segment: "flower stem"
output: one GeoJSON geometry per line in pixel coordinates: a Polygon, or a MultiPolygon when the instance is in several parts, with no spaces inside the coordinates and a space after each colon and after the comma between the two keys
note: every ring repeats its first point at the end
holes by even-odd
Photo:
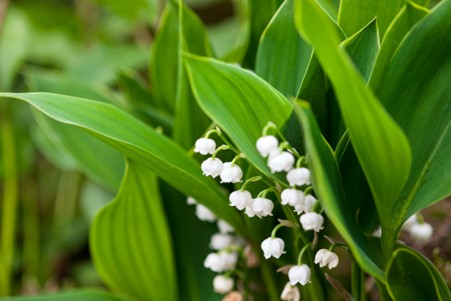
{"type": "Polygon", "coordinates": [[[284,226],[283,224],[279,224],[275,227],[274,228],[271,233],[271,237],[274,238],[276,237],[277,232],[280,228],[284,226]]]}
{"type": "Polygon", "coordinates": [[[304,254],[308,247],[309,248],[312,244],[313,243],[309,243],[304,246],[299,254],[297,261],[297,264],[300,265],[301,265],[302,261],[302,258],[304,254]]]}
{"type": "Polygon", "coordinates": [[[243,184],[240,189],[242,191],[244,191],[247,185],[252,182],[257,182],[262,180],[264,178],[260,176],[256,176],[251,178],[250,178],[246,180],[243,184]]]}

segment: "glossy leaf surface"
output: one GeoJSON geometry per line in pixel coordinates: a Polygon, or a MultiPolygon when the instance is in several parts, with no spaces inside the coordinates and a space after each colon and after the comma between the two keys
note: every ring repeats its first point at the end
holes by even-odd
{"type": "Polygon", "coordinates": [[[120,298],[107,293],[93,291],[83,290],[84,291],[52,294],[40,296],[24,297],[20,297],[0,298],[1,301],[77,301],[81,300],[86,301],[124,301],[120,298]]]}

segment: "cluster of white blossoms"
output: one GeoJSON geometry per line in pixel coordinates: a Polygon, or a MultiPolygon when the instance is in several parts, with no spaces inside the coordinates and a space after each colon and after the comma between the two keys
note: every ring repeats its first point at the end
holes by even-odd
{"type": "Polygon", "coordinates": [[[402,229],[408,232],[413,240],[421,244],[426,244],[431,239],[433,232],[433,226],[423,220],[419,221],[417,214],[414,214],[403,224],[402,229]]]}

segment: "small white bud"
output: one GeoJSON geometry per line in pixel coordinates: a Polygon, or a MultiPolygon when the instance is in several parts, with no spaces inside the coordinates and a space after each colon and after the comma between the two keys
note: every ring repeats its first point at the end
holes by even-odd
{"type": "Polygon", "coordinates": [[[243,190],[244,191],[239,190],[231,193],[229,197],[230,203],[230,205],[235,207],[240,210],[242,210],[247,207],[252,203],[252,196],[249,191],[243,190]]]}
{"type": "Polygon", "coordinates": [[[303,285],[307,284],[310,280],[311,274],[310,268],[305,264],[301,264],[303,265],[298,265],[294,266],[289,270],[288,275],[290,283],[290,284],[294,286],[298,283],[302,285],[303,285]]]}
{"type": "Polygon", "coordinates": [[[218,228],[220,232],[225,234],[234,232],[234,228],[225,221],[221,219],[219,219],[217,223],[218,228]]]}
{"type": "Polygon", "coordinates": [[[216,215],[206,207],[205,206],[201,204],[197,204],[195,213],[199,220],[209,222],[215,222],[216,220],[216,215]]]}
{"type": "Polygon", "coordinates": [[[268,216],[272,216],[272,211],[274,207],[274,205],[272,201],[268,199],[264,198],[255,198],[252,203],[252,210],[255,215],[260,218],[263,217],[268,216]]]}
{"type": "Polygon", "coordinates": [[[304,209],[302,209],[306,212],[311,212],[313,208],[317,201],[317,199],[310,194],[309,194],[305,196],[304,205],[304,209]]]}
{"type": "Polygon", "coordinates": [[[285,286],[282,292],[280,297],[282,301],[300,301],[300,292],[298,288],[299,287],[293,286],[288,282],[285,286]]]}
{"type": "Polygon", "coordinates": [[[187,197],[187,204],[190,205],[196,205],[197,203],[197,201],[192,197],[187,197]]]}
{"type": "Polygon", "coordinates": [[[258,150],[262,157],[266,157],[270,154],[278,150],[278,146],[279,142],[278,142],[277,138],[271,135],[267,135],[259,138],[256,143],[257,150],[258,150]]]}
{"type": "Polygon", "coordinates": [[[273,153],[269,156],[268,163],[269,168],[270,168],[272,173],[284,171],[289,171],[293,166],[295,162],[295,160],[294,156],[290,153],[286,151],[280,152],[273,153]]]}
{"type": "Polygon", "coordinates": [[[311,176],[310,171],[306,168],[302,167],[300,168],[296,168],[289,171],[286,176],[287,180],[291,186],[297,186],[310,185],[311,183],[311,176]]]}
{"type": "Polygon", "coordinates": [[[433,232],[433,228],[429,223],[423,222],[425,223],[417,223],[412,225],[408,230],[412,238],[413,239],[419,243],[426,243],[431,239],[433,232]]]}
{"type": "Polygon", "coordinates": [[[309,212],[304,214],[300,216],[300,222],[302,226],[305,231],[314,230],[312,231],[318,232],[323,228],[322,226],[324,222],[324,218],[320,214],[313,212],[309,212]]]}
{"type": "Polygon", "coordinates": [[[334,268],[338,265],[339,261],[338,257],[335,253],[330,251],[326,249],[321,249],[316,253],[315,257],[315,261],[314,259],[315,264],[319,264],[320,268],[326,266],[330,269],[334,268]]]}
{"type": "Polygon", "coordinates": [[[281,255],[285,253],[284,251],[285,245],[284,241],[280,238],[274,238],[270,237],[266,239],[261,243],[261,247],[264,253],[264,256],[267,260],[271,257],[279,258],[281,255]]]}
{"type": "Polygon", "coordinates": [[[295,207],[298,205],[303,205],[304,203],[304,199],[305,197],[303,192],[299,190],[289,188],[282,191],[281,196],[282,201],[282,205],[289,205],[293,207],[295,207]]]}
{"type": "Polygon", "coordinates": [[[233,167],[231,162],[228,162],[223,164],[223,168],[220,174],[221,182],[222,183],[236,183],[240,182],[243,175],[241,168],[238,165],[234,164],[233,167]]]}
{"type": "Polygon", "coordinates": [[[402,226],[402,229],[407,231],[414,225],[419,223],[418,219],[416,214],[414,214],[407,219],[402,226]]]}
{"type": "Polygon", "coordinates": [[[235,238],[231,235],[220,233],[215,233],[217,234],[213,234],[210,240],[210,248],[216,250],[220,250],[230,246],[234,244],[235,240],[235,238]]]}
{"type": "Polygon", "coordinates": [[[214,277],[213,281],[213,285],[215,292],[222,294],[224,294],[229,292],[233,289],[234,285],[234,281],[232,278],[224,276],[225,275],[218,275],[214,277]]]}
{"type": "Polygon", "coordinates": [[[214,140],[213,139],[203,138],[199,138],[195,143],[195,145],[194,152],[199,153],[203,155],[212,154],[214,153],[216,148],[216,144],[214,140]]]}
{"type": "Polygon", "coordinates": [[[219,175],[220,175],[223,169],[223,164],[221,160],[217,158],[209,158],[201,163],[201,168],[203,172],[203,175],[208,176],[215,178],[219,175]]]}

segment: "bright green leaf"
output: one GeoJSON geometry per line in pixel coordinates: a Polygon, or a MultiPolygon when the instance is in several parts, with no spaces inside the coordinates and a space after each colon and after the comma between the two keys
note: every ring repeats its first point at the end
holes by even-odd
{"type": "Polygon", "coordinates": [[[27,297],[14,297],[0,298],[1,301],[81,301],[79,300],[88,301],[124,301],[124,300],[107,293],[85,290],[77,292],[73,292],[61,293],[47,295],[27,297]]]}
{"type": "Polygon", "coordinates": [[[312,54],[312,50],[311,46],[301,39],[297,32],[294,24],[293,11],[293,0],[286,0],[280,7],[263,33],[258,47],[256,66],[256,73],[281,92],[287,97],[296,97],[305,74],[312,54]]]}
{"type": "Polygon", "coordinates": [[[190,81],[191,87],[197,100],[204,112],[226,132],[241,151],[245,154],[247,159],[261,171],[270,174],[264,158],[258,152],[255,146],[256,141],[262,134],[262,130],[270,120],[281,127],[291,114],[292,106],[283,95],[253,73],[230,64],[223,63],[213,59],[186,54],[184,58],[190,81]]]}
{"type": "Polygon", "coordinates": [[[112,105],[84,99],[49,93],[0,93],[0,97],[18,99],[28,103],[48,116],[62,123],[69,124],[83,129],[122,152],[128,157],[146,166],[152,170],[160,177],[187,195],[192,196],[208,207],[219,216],[231,224],[239,232],[243,232],[243,226],[240,218],[228,204],[228,200],[217,184],[212,179],[203,176],[199,165],[195,160],[187,156],[184,150],[169,139],[123,111],[112,105]]]}
{"type": "Polygon", "coordinates": [[[129,161],[119,192],[115,199],[98,213],[93,222],[90,234],[90,247],[96,269],[110,288],[127,297],[129,301],[164,300],[173,301],[177,300],[177,293],[174,261],[168,226],[162,206],[156,176],[141,164],[129,161]]]}

